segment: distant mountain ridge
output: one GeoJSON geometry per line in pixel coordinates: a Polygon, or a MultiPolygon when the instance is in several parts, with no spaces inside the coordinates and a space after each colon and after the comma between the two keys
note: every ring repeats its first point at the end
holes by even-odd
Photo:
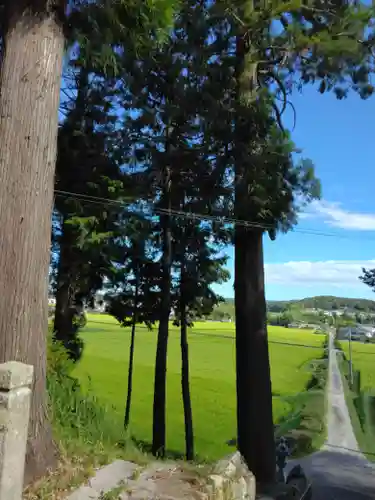
{"type": "MultiPolygon", "coordinates": [[[[313,308],[325,310],[330,310],[345,309],[363,311],[367,312],[371,311],[375,312],[375,300],[373,301],[368,299],[339,297],[333,296],[314,296],[301,299],[282,301],[267,301],[267,305],[269,310],[275,309],[279,310],[293,306],[305,309],[313,309],[313,308]]],[[[226,298],[225,303],[229,306],[234,304],[234,298],[226,298]]]]}

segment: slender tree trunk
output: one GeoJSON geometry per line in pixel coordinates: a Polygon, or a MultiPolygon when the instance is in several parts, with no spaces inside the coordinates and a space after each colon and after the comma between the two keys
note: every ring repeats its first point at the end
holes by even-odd
{"type": "Polygon", "coordinates": [[[129,354],[128,378],[127,391],[127,396],[125,412],[124,423],[124,427],[126,430],[129,426],[130,420],[131,400],[132,394],[133,370],[134,356],[135,338],[135,335],[137,319],[138,297],[139,295],[139,273],[140,271],[138,266],[137,272],[135,289],[134,302],[134,307],[133,312],[131,334],[131,340],[129,354]]]}
{"type": "Polygon", "coordinates": [[[194,443],[193,420],[191,401],[189,375],[189,354],[187,334],[186,302],[185,299],[185,280],[186,274],[184,257],[183,256],[181,266],[180,302],[181,340],[181,383],[184,415],[185,437],[186,460],[194,460],[194,443]]]}
{"type": "Polygon", "coordinates": [[[54,323],[54,339],[62,343],[69,352],[70,344],[74,337],[73,318],[72,310],[74,306],[74,294],[72,293],[74,286],[72,278],[74,263],[70,252],[71,244],[71,240],[67,233],[65,225],[65,221],[62,222],[62,232],[59,244],[59,256],[57,276],[56,299],[54,323]]]}
{"type": "Polygon", "coordinates": [[[51,2],[44,1],[34,2],[23,0],[9,1],[6,21],[5,46],[0,78],[0,238],[1,245],[0,265],[0,362],[16,360],[33,365],[35,370],[27,452],[25,481],[28,482],[42,475],[56,464],[56,452],[46,412],[46,339],[48,324],[48,303],[47,296],[51,233],[51,219],[53,192],[53,179],[55,167],[59,96],[64,39],[62,30],[51,12],[51,2]],[[30,7],[33,3],[39,6],[38,16],[32,13],[30,7]]]}
{"type": "MultiPolygon", "coordinates": [[[[73,309],[75,305],[75,299],[73,291],[75,287],[75,269],[79,269],[80,261],[77,262],[77,255],[72,255],[72,249],[76,239],[76,235],[72,234],[72,230],[67,221],[69,214],[63,214],[63,218],[61,226],[61,235],[58,242],[59,248],[59,255],[57,279],[56,302],[54,324],[54,338],[62,343],[69,352],[71,342],[75,340],[75,335],[73,323],[74,316],[73,309]]],[[[84,135],[85,121],[81,119],[85,110],[85,104],[87,96],[88,76],[87,72],[85,68],[81,68],[77,78],[77,96],[74,105],[74,113],[77,123],[81,121],[79,129],[84,135]]],[[[60,186],[63,174],[60,170],[66,170],[66,165],[61,163],[58,157],[55,181],[56,187],[65,190],[70,188],[66,185],[60,186]]],[[[66,147],[60,146],[58,141],[58,147],[66,147]]]]}
{"type": "Polygon", "coordinates": [[[63,223],[62,234],[60,241],[56,297],[56,301],[54,323],[54,340],[61,342],[66,349],[70,357],[74,362],[78,361],[81,357],[83,349],[83,344],[78,334],[79,328],[75,322],[83,312],[83,299],[80,293],[77,282],[79,265],[74,254],[72,254],[72,237],[69,230],[63,223]]]}
{"type": "MultiPolygon", "coordinates": [[[[153,415],[153,431],[152,454],[163,457],[165,454],[166,430],[166,382],[167,360],[167,353],[169,329],[169,320],[171,305],[171,267],[172,259],[171,236],[171,226],[170,215],[164,215],[160,217],[162,221],[163,241],[162,274],[161,293],[161,304],[159,324],[155,367],[154,390],[153,415]]],[[[165,208],[171,210],[170,185],[170,168],[168,167],[165,175],[164,202],[165,208]]]]}
{"type": "MultiPolygon", "coordinates": [[[[260,483],[274,482],[276,472],[274,432],[272,409],[272,395],[266,319],[266,306],[264,284],[264,271],[262,231],[243,227],[236,225],[235,230],[235,302],[236,324],[236,378],[237,400],[237,434],[238,448],[250,469],[260,483]]],[[[256,181],[256,172],[251,172],[252,165],[246,171],[243,164],[249,165],[247,146],[249,142],[249,132],[252,124],[238,120],[236,124],[235,171],[235,219],[247,219],[256,216],[251,206],[251,193],[256,181]]],[[[237,98],[239,106],[254,105],[256,88],[256,67],[252,59],[254,57],[244,35],[237,38],[237,98]]],[[[253,13],[253,0],[246,0],[241,17],[246,25],[250,26],[253,13]]]]}

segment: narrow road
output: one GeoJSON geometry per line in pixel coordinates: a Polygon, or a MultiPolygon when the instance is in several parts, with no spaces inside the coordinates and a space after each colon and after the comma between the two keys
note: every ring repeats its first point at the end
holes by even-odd
{"type": "Polygon", "coordinates": [[[333,345],[333,340],[331,336],[329,351],[328,409],[327,414],[327,440],[322,450],[299,461],[312,483],[313,500],[375,500],[375,467],[360,453],[351,422],[345,399],[341,376],[338,365],[336,351],[333,345]]]}

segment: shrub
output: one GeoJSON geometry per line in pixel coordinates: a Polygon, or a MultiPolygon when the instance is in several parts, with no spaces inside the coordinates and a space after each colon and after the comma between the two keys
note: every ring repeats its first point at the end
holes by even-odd
{"type": "Polygon", "coordinates": [[[74,365],[73,361],[70,359],[67,351],[61,342],[54,341],[52,337],[52,332],[50,331],[48,335],[47,350],[47,377],[53,376],[59,379],[62,379],[69,376],[73,369],[74,365]]]}
{"type": "Polygon", "coordinates": [[[101,403],[93,392],[90,387],[83,389],[77,379],[73,376],[74,362],[70,359],[69,354],[62,343],[53,341],[51,330],[48,335],[47,354],[47,383],[50,418],[53,426],[55,438],[59,443],[61,448],[69,455],[93,455],[100,461],[106,462],[107,456],[126,452],[127,455],[135,453],[134,446],[128,438],[124,430],[122,419],[116,410],[101,403]]]}

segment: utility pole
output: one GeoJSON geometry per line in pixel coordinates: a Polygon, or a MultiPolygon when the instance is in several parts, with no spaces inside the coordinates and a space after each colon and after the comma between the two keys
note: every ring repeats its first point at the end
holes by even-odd
{"type": "Polygon", "coordinates": [[[349,327],[349,371],[350,383],[351,389],[353,386],[353,373],[352,354],[352,327],[349,327]]]}

